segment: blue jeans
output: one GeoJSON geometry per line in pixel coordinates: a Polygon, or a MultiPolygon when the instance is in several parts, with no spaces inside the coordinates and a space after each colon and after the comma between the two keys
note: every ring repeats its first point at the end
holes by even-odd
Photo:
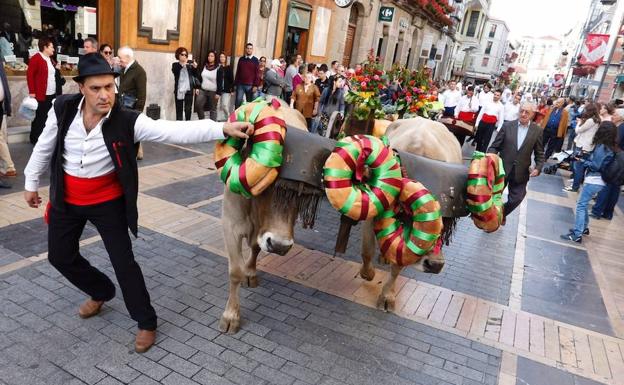
{"type": "Polygon", "coordinates": [[[600,192],[603,188],[605,187],[601,185],[591,184],[584,183],[583,187],[577,202],[576,209],[575,224],[573,232],[574,237],[578,237],[582,236],[584,229],[588,228],[589,222],[589,214],[588,207],[589,203],[594,195],[600,192]]]}
{"type": "Polygon", "coordinates": [[[243,102],[243,96],[245,96],[247,102],[250,102],[254,100],[253,97],[254,96],[252,90],[253,86],[251,85],[237,85],[236,87],[235,104],[235,108],[237,108],[241,106],[243,102]]]}
{"type": "Polygon", "coordinates": [[[608,219],[612,219],[614,211],[615,206],[619,198],[620,192],[620,187],[612,184],[607,184],[603,190],[599,194],[596,202],[592,209],[592,214],[596,216],[601,217],[608,219]]]}

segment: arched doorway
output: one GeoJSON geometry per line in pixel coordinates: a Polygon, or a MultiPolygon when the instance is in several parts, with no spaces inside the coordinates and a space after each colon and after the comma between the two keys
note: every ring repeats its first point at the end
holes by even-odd
{"type": "Polygon", "coordinates": [[[348,25],[344,51],[343,58],[342,62],[344,66],[349,67],[351,63],[353,56],[354,41],[356,34],[357,26],[359,15],[359,10],[357,4],[354,4],[351,8],[348,25]]]}

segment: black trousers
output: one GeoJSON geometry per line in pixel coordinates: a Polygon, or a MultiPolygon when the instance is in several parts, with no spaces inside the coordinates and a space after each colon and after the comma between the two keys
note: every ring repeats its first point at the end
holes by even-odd
{"type": "Polygon", "coordinates": [[[475,137],[476,145],[476,150],[482,152],[486,152],[491,139],[493,133],[496,127],[496,123],[487,123],[480,121],[477,132],[475,137]]]}
{"type": "Polygon", "coordinates": [[[508,189],[508,197],[507,202],[504,203],[504,216],[506,216],[515,210],[522,202],[526,195],[527,191],[527,185],[528,181],[520,183],[516,182],[514,176],[515,174],[513,166],[512,170],[508,173],[509,177],[505,179],[505,185],[508,189]]]}
{"type": "Polygon", "coordinates": [[[125,304],[132,319],[136,321],[140,329],[155,330],[157,325],[156,313],[150,303],[150,299],[141,270],[134,258],[125,212],[124,200],[122,198],[100,204],[88,206],[67,205],[64,211],[51,207],[49,214],[48,241],[48,259],[57,270],[75,286],[97,301],[107,301],[115,297],[115,286],[107,276],[88,262],[79,252],[79,239],[88,220],[97,228],[106,248],[122,292],[125,304]]]}
{"type": "Polygon", "coordinates": [[[191,120],[192,107],[193,101],[193,92],[187,92],[184,97],[184,99],[179,100],[176,95],[175,101],[176,115],[176,120],[180,121],[182,120],[187,120],[185,121],[191,120]],[[184,113],[184,119],[183,118],[183,111],[184,113]]]}
{"type": "Polygon", "coordinates": [[[556,130],[551,129],[547,128],[543,132],[543,145],[545,149],[545,154],[544,154],[546,161],[550,158],[554,152],[559,152],[563,143],[563,138],[558,138],[556,134],[556,130]]]}
{"type": "Polygon", "coordinates": [[[47,119],[47,115],[52,105],[52,101],[56,98],[56,95],[47,95],[45,101],[38,101],[38,106],[36,112],[35,119],[31,122],[30,141],[32,145],[36,144],[44,128],[47,119]]]}

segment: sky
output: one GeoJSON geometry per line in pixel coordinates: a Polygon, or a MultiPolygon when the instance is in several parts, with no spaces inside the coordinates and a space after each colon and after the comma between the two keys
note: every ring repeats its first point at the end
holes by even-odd
{"type": "Polygon", "coordinates": [[[589,9],[590,0],[492,0],[490,8],[490,17],[505,21],[510,30],[511,38],[517,39],[523,36],[544,36],[548,35],[561,36],[570,30],[577,22],[581,22],[586,19],[589,9]]]}

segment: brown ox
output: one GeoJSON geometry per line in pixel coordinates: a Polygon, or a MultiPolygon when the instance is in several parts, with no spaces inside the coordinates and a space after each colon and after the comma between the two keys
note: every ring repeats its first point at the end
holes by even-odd
{"type": "MultiPolygon", "coordinates": [[[[242,282],[252,288],[257,286],[256,266],[257,256],[261,250],[282,255],[286,254],[294,244],[293,233],[295,223],[298,213],[295,205],[288,209],[276,209],[276,203],[273,199],[275,189],[271,187],[258,196],[250,200],[226,190],[224,194],[222,219],[225,243],[229,258],[229,297],[219,324],[220,331],[231,333],[237,332],[240,325],[240,312],[239,289],[242,282]],[[249,258],[245,260],[242,255],[242,242],[245,238],[251,250],[249,258]]],[[[434,159],[450,162],[461,163],[461,151],[457,141],[442,124],[424,118],[394,122],[388,129],[387,134],[390,140],[390,144],[397,148],[434,159]]],[[[374,269],[371,262],[376,250],[376,243],[371,221],[364,224],[362,248],[363,262],[361,273],[363,278],[370,280],[374,277],[374,269]]],[[[394,283],[401,269],[393,266],[391,277],[384,287],[378,302],[379,306],[387,310],[392,309],[394,301],[394,283]]],[[[416,267],[419,270],[436,273],[440,271],[444,263],[441,252],[438,256],[427,255],[420,260],[416,267]]],[[[303,116],[294,110],[284,107],[284,117],[289,126],[305,130],[306,125],[303,116]]]]}

